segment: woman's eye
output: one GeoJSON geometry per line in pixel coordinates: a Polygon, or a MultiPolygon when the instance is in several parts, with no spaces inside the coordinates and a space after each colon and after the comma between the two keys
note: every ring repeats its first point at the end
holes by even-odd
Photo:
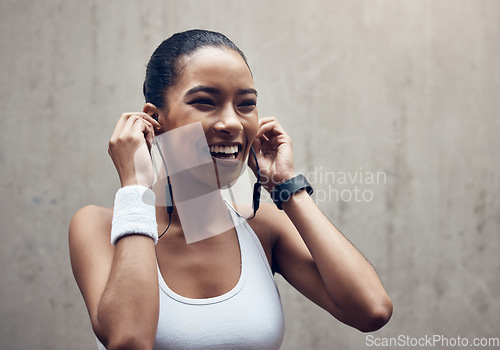
{"type": "Polygon", "coordinates": [[[187,104],[195,106],[199,108],[206,109],[210,108],[215,107],[215,103],[212,100],[204,98],[199,98],[201,99],[196,99],[192,101],[191,101],[187,104]]]}
{"type": "Polygon", "coordinates": [[[213,110],[215,107],[215,102],[212,100],[208,98],[199,98],[192,101],[188,102],[189,105],[203,112],[207,112],[213,110]]]}
{"type": "Polygon", "coordinates": [[[253,111],[256,105],[256,101],[252,100],[247,100],[249,101],[244,101],[238,105],[238,109],[243,112],[246,113],[253,111]]]}

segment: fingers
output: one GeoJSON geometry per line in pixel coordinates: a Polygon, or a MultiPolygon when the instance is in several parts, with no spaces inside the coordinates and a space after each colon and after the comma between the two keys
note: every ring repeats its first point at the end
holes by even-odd
{"type": "Polygon", "coordinates": [[[159,128],[159,123],[145,113],[123,113],[117,122],[109,143],[108,150],[118,172],[122,186],[138,183],[147,185],[151,176],[151,162],[148,150],[154,142],[155,126],[159,128]]]}
{"type": "Polygon", "coordinates": [[[160,124],[152,117],[145,113],[138,112],[136,113],[123,113],[120,117],[116,125],[112,135],[111,139],[124,138],[133,137],[134,133],[137,135],[140,133],[142,133],[149,146],[154,142],[154,129],[160,127],[160,124]]]}
{"type": "Polygon", "coordinates": [[[155,119],[149,115],[145,113],[140,113],[140,114],[144,119],[148,121],[154,126],[157,128],[160,128],[161,126],[159,122],[155,119]]]}
{"type": "Polygon", "coordinates": [[[139,112],[137,112],[133,113],[123,113],[120,117],[115,127],[115,131],[122,131],[125,125],[131,118],[135,120],[139,118],[141,118],[144,122],[153,126],[153,128],[159,128],[160,126],[159,122],[147,114],[145,113],[139,112]]]}
{"type": "Polygon", "coordinates": [[[154,130],[152,124],[142,118],[136,118],[132,125],[131,126],[131,130],[133,134],[138,135],[142,134],[149,148],[150,148],[153,142],[154,138],[154,130]]]}
{"type": "Polygon", "coordinates": [[[158,128],[161,126],[158,121],[146,113],[140,112],[135,112],[131,113],[123,113],[122,116],[126,118],[132,116],[136,116],[141,118],[153,125],[154,127],[158,128]]]}
{"type": "Polygon", "coordinates": [[[256,138],[260,140],[261,148],[266,149],[276,148],[285,143],[292,144],[292,140],[283,128],[277,119],[273,117],[263,118],[264,119],[259,120],[259,128],[257,133],[256,138]]]}
{"type": "Polygon", "coordinates": [[[256,137],[261,138],[265,141],[269,141],[272,137],[280,135],[286,135],[286,133],[276,118],[273,117],[263,118],[263,119],[259,120],[259,128],[256,137]]]}

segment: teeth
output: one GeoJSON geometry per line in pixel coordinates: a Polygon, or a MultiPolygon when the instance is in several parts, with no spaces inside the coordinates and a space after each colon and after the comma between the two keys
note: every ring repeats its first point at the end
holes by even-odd
{"type": "Polygon", "coordinates": [[[214,153],[218,153],[233,154],[238,152],[238,147],[237,145],[231,146],[221,146],[215,145],[208,148],[210,148],[210,152],[214,153]]]}

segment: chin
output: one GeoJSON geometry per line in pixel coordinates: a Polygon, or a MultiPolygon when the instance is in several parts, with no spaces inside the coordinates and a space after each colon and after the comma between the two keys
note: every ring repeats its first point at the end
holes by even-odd
{"type": "Polygon", "coordinates": [[[228,188],[233,186],[236,182],[245,168],[244,166],[245,164],[243,161],[235,159],[230,160],[214,158],[214,163],[218,181],[218,188],[228,188]]]}

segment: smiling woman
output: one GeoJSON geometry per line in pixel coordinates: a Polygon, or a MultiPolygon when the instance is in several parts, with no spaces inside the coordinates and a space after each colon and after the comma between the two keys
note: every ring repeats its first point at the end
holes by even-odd
{"type": "MultiPolygon", "coordinates": [[[[250,69],[242,52],[222,34],[199,29],[176,34],[162,43],[153,54],[147,68],[144,90],[146,101],[142,112],[122,114],[115,127],[108,150],[117,170],[122,187],[116,193],[114,209],[86,206],[75,215],[69,228],[71,261],[75,277],[87,306],[99,346],[114,349],[279,349],[283,336],[283,312],[273,273],[279,273],[299,291],[341,321],[362,331],[373,331],[383,326],[391,316],[392,304],[374,269],[322,213],[308,194],[311,188],[304,177],[295,173],[291,140],[276,118],[258,118],[257,95],[250,69]],[[236,214],[230,202],[222,201],[217,191],[200,205],[195,199],[181,200],[182,193],[174,191],[170,204],[165,192],[151,191],[154,175],[150,151],[156,144],[154,140],[199,124],[208,158],[219,188],[237,179],[245,162],[263,179],[262,186],[272,194],[279,209],[266,203],[248,223],[236,214]],[[220,221],[229,220],[232,226],[218,225],[218,234],[189,244],[190,222],[203,217],[203,229],[210,230],[220,221]],[[169,227],[164,236],[158,238],[164,227],[169,227]],[[253,146],[255,157],[248,157],[253,146]],[[160,198],[167,204],[159,206],[160,198]]],[[[164,163],[166,169],[185,150],[200,146],[181,136],[182,142],[170,144],[164,151],[172,155],[164,163]]],[[[205,175],[192,168],[182,173],[182,178],[189,180],[184,192],[209,183],[205,175]]]]}

